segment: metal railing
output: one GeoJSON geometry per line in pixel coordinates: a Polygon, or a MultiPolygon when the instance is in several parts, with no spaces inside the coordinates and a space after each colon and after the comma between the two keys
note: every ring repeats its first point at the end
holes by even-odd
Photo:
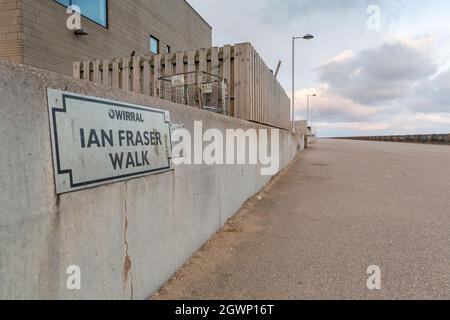
{"type": "Polygon", "coordinates": [[[181,104],[197,107],[201,109],[226,115],[229,108],[228,103],[228,86],[226,81],[220,77],[206,72],[198,72],[194,71],[190,72],[181,73],[169,76],[164,76],[160,78],[159,87],[158,89],[160,98],[181,104]]]}

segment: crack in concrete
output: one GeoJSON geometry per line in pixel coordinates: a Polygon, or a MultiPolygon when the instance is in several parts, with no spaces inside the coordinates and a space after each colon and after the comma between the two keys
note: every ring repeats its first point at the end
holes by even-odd
{"type": "Polygon", "coordinates": [[[128,215],[127,202],[128,186],[126,182],[125,183],[125,189],[124,212],[124,222],[125,226],[124,231],[124,235],[125,253],[126,253],[123,270],[124,280],[125,287],[128,281],[128,276],[130,277],[130,281],[131,299],[132,301],[134,298],[134,290],[133,277],[131,269],[132,267],[132,263],[131,258],[129,254],[128,233],[128,215]]]}

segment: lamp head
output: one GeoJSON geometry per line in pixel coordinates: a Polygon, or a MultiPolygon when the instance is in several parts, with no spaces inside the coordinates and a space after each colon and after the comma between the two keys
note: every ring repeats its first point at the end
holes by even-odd
{"type": "Polygon", "coordinates": [[[87,36],[88,34],[87,32],[82,29],[76,29],[75,31],[74,29],[74,34],[78,36],[87,36]]]}

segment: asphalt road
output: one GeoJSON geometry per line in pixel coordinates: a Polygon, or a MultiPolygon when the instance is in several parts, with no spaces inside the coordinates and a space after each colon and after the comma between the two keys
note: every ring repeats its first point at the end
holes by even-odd
{"type": "Polygon", "coordinates": [[[320,140],[271,183],[261,194],[250,201],[236,217],[181,269],[178,273],[153,299],[450,299],[450,147],[414,144],[356,141],[320,140]],[[377,265],[381,270],[381,290],[367,290],[367,267],[377,265]]]}

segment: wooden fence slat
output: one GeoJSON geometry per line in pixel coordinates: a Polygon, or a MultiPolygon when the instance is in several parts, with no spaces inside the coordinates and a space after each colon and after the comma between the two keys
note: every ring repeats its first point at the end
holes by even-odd
{"type": "Polygon", "coordinates": [[[256,78],[256,107],[257,105],[256,114],[254,120],[255,121],[259,122],[260,120],[259,118],[261,106],[261,96],[260,91],[261,87],[260,78],[260,60],[259,55],[257,55],[256,60],[256,65],[255,69],[256,73],[255,80],[256,78]]]}
{"type": "MultiPolygon", "coordinates": [[[[211,64],[211,70],[210,72],[212,75],[219,76],[220,69],[219,52],[219,48],[217,47],[212,47],[210,53],[211,61],[210,66],[211,64]]],[[[220,84],[219,84],[215,86],[214,85],[212,95],[211,97],[212,101],[219,101],[220,88],[220,84]]],[[[217,80],[213,78],[215,77],[210,77],[212,78],[211,80],[215,81],[217,80]]]]}
{"type": "Polygon", "coordinates": [[[243,59],[244,63],[244,87],[243,85],[244,99],[243,104],[246,112],[245,113],[245,117],[244,119],[248,120],[252,120],[250,116],[249,108],[250,104],[250,90],[249,85],[251,76],[250,71],[250,44],[247,43],[244,48],[244,55],[243,59]]]}
{"type": "Polygon", "coordinates": [[[261,60],[260,66],[261,65],[260,71],[261,79],[260,78],[261,84],[261,105],[259,117],[259,122],[263,123],[264,111],[265,106],[264,103],[264,98],[265,90],[264,81],[265,73],[264,62],[261,60]]]}
{"type": "Polygon", "coordinates": [[[176,55],[176,73],[179,74],[184,73],[185,68],[184,67],[184,59],[185,53],[183,52],[177,52],[176,55]]]}
{"type": "Polygon", "coordinates": [[[172,55],[173,54],[165,54],[164,57],[164,75],[165,77],[173,75],[172,55]]]}
{"type": "Polygon", "coordinates": [[[164,62],[165,60],[164,67],[164,76],[171,76],[174,74],[173,69],[173,54],[166,54],[164,57],[164,62]]]}
{"type": "Polygon", "coordinates": [[[248,88],[246,94],[246,100],[245,105],[246,103],[248,110],[248,114],[247,112],[248,119],[252,119],[250,113],[250,109],[253,103],[252,104],[251,89],[251,84],[253,80],[252,77],[252,73],[251,52],[253,49],[249,42],[246,47],[246,88],[248,88]]]}
{"type": "Polygon", "coordinates": [[[254,121],[259,121],[259,111],[261,107],[260,103],[260,99],[259,74],[259,56],[260,55],[256,54],[255,69],[255,96],[256,94],[255,102],[256,108],[255,112],[255,116],[254,121]]]}
{"type": "Polygon", "coordinates": [[[196,66],[195,59],[196,51],[188,51],[187,54],[187,72],[195,72],[196,70],[196,66]]]}
{"type": "Polygon", "coordinates": [[[265,110],[266,106],[265,105],[265,94],[266,92],[265,87],[266,89],[265,83],[265,79],[266,71],[264,62],[262,62],[261,75],[261,86],[263,90],[262,89],[261,103],[261,107],[260,122],[262,123],[264,122],[265,110]]]}
{"type": "Polygon", "coordinates": [[[91,62],[89,61],[84,61],[83,64],[83,70],[82,79],[90,81],[91,80],[90,75],[90,68],[91,62]]]}
{"type": "Polygon", "coordinates": [[[255,85],[254,78],[254,61],[255,63],[254,51],[253,47],[250,47],[250,51],[249,56],[250,57],[249,64],[249,70],[250,72],[248,89],[249,87],[249,99],[250,97],[249,105],[247,106],[249,109],[249,119],[253,119],[255,112],[254,97],[255,99],[254,88],[254,83],[255,85]]]}
{"type": "Polygon", "coordinates": [[[247,57],[247,47],[245,43],[242,48],[241,61],[241,111],[241,115],[242,119],[246,120],[250,120],[248,113],[247,105],[246,101],[248,88],[247,85],[248,85],[247,80],[247,68],[248,68],[246,59],[247,57]]]}
{"type": "MultiPolygon", "coordinates": [[[[172,101],[183,104],[188,104],[188,100],[186,88],[183,86],[173,89],[175,90],[176,98],[172,101]]],[[[175,67],[175,73],[178,74],[182,74],[185,72],[184,59],[185,53],[183,52],[177,52],[175,55],[176,66],[175,67]]],[[[183,75],[183,81],[186,83],[187,80],[185,75],[183,75]]]]}
{"type": "MultiPolygon", "coordinates": [[[[197,74],[195,73],[196,71],[196,61],[195,63],[196,51],[194,50],[186,52],[187,60],[187,64],[186,68],[187,76],[187,80],[186,78],[187,83],[192,84],[197,83],[197,78],[196,80],[197,74]]],[[[191,92],[188,96],[188,99],[187,104],[194,107],[199,107],[197,95],[195,92],[191,92]]]]}
{"type": "Polygon", "coordinates": [[[207,49],[200,49],[199,52],[199,72],[207,72],[207,49]]]}
{"type": "Polygon", "coordinates": [[[109,77],[110,71],[110,61],[108,60],[103,60],[102,65],[102,84],[105,86],[109,87],[110,85],[109,79],[111,78],[109,77]]]}
{"type": "Polygon", "coordinates": [[[234,70],[234,116],[238,118],[242,118],[241,109],[242,104],[241,93],[241,87],[242,79],[241,68],[242,62],[241,64],[242,54],[242,44],[236,44],[235,47],[234,70]]]}
{"type": "Polygon", "coordinates": [[[265,121],[266,107],[267,109],[266,99],[267,89],[266,78],[268,71],[264,62],[263,60],[262,65],[262,89],[263,87],[262,96],[262,102],[261,119],[261,123],[264,123],[265,121]]]}
{"type": "Polygon", "coordinates": [[[100,61],[98,60],[94,60],[93,63],[93,82],[99,83],[101,82],[100,67],[100,61]]]}
{"type": "Polygon", "coordinates": [[[132,88],[133,92],[137,93],[141,93],[141,71],[140,62],[142,58],[140,57],[133,57],[132,66],[133,66],[132,77],[132,88]]]}
{"type": "MultiPolygon", "coordinates": [[[[265,104],[264,122],[268,121],[267,115],[268,117],[269,103],[270,91],[266,89],[265,96],[265,104]]],[[[273,76],[273,74],[267,66],[266,65],[265,80],[265,87],[268,89],[269,87],[269,80],[270,76],[273,76]]]]}
{"type": "Polygon", "coordinates": [[[160,98],[160,78],[162,74],[161,71],[162,66],[161,65],[162,55],[155,55],[154,58],[154,91],[153,96],[156,97],[160,98]]]}
{"type": "Polygon", "coordinates": [[[260,92],[260,61],[259,56],[257,53],[256,60],[256,64],[255,68],[256,74],[255,78],[256,80],[256,112],[254,121],[260,122],[259,116],[261,107],[260,92]]]}
{"type": "Polygon", "coordinates": [[[145,95],[151,95],[151,68],[150,61],[146,58],[144,58],[143,61],[143,74],[142,93],[145,95]]]}
{"type": "Polygon", "coordinates": [[[232,86],[231,79],[232,81],[231,74],[231,45],[227,45],[223,47],[222,61],[223,67],[223,78],[227,84],[228,86],[228,91],[227,104],[228,108],[227,113],[228,115],[232,115],[231,98],[231,90],[232,86]]]}
{"type": "Polygon", "coordinates": [[[128,58],[123,58],[122,61],[122,84],[121,88],[126,91],[130,91],[130,59],[128,58]]]}
{"type": "Polygon", "coordinates": [[[263,123],[267,121],[266,117],[267,113],[268,102],[267,99],[268,90],[267,89],[268,87],[267,78],[270,72],[266,65],[264,63],[263,76],[263,87],[265,88],[264,92],[263,101],[263,110],[262,121],[263,123]]]}
{"type": "Polygon", "coordinates": [[[155,81],[154,80],[155,76],[154,74],[155,70],[154,65],[155,56],[153,55],[149,56],[148,57],[148,58],[150,66],[150,95],[153,96],[154,94],[155,81]]]}
{"type": "Polygon", "coordinates": [[[119,61],[115,60],[113,60],[112,65],[112,87],[116,89],[119,89],[120,87],[120,74],[119,65],[119,61]]]}
{"type": "MultiPolygon", "coordinates": [[[[175,72],[174,73],[173,58],[173,54],[167,54],[165,55],[164,56],[164,77],[168,77],[172,76],[175,72]]],[[[166,85],[164,88],[165,92],[164,93],[164,98],[171,101],[176,101],[175,98],[174,90],[172,89],[168,89],[166,85]]],[[[165,81],[169,80],[170,81],[171,80],[166,78],[165,81]]],[[[163,83],[162,81],[161,84],[163,83]]]]}
{"type": "Polygon", "coordinates": [[[211,49],[211,74],[218,76],[219,76],[220,65],[219,60],[219,49],[218,47],[214,47],[212,48],[211,49]]]}
{"type": "MultiPolygon", "coordinates": [[[[208,71],[207,54],[207,49],[203,49],[205,48],[199,50],[199,56],[198,71],[201,75],[202,72],[206,72],[208,71]]],[[[204,103],[200,88],[199,89],[199,107],[202,108],[207,104],[205,103],[204,103]]],[[[202,79],[205,80],[206,80],[204,76],[203,78],[198,80],[197,84],[201,83],[202,79]]]]}
{"type": "Polygon", "coordinates": [[[260,89],[260,93],[259,91],[260,97],[260,104],[258,116],[258,122],[262,122],[262,115],[264,106],[263,95],[263,85],[264,81],[263,68],[263,64],[261,59],[260,57],[259,64],[259,73],[260,89]]]}
{"type": "Polygon", "coordinates": [[[256,121],[259,106],[258,102],[259,104],[258,97],[259,99],[258,93],[259,89],[258,76],[258,56],[256,52],[254,56],[252,75],[253,79],[253,92],[254,100],[253,107],[254,111],[253,114],[253,118],[256,121]]]}
{"type": "Polygon", "coordinates": [[[73,77],[76,79],[80,79],[81,77],[81,62],[79,61],[75,61],[73,64],[73,77]]]}
{"type": "Polygon", "coordinates": [[[258,92],[259,88],[258,85],[258,56],[256,52],[254,52],[253,61],[252,71],[253,83],[252,85],[253,89],[253,114],[253,118],[256,121],[258,106],[259,108],[258,101],[258,92]]]}

